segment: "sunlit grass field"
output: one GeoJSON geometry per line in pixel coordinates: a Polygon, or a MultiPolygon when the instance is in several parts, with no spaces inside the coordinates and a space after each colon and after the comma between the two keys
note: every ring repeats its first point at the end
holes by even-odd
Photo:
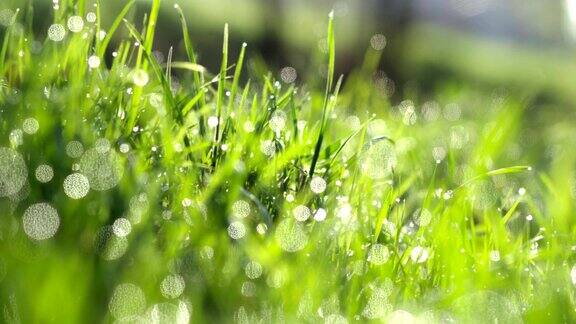
{"type": "Polygon", "coordinates": [[[378,67],[386,39],[377,34],[367,46],[364,63],[347,77],[334,74],[338,35],[334,35],[334,18],[328,15],[325,38],[306,72],[287,68],[276,72],[251,56],[249,43],[236,50],[227,48],[234,31],[224,27],[220,71],[207,71],[188,34],[187,17],[178,6],[172,8],[181,18],[181,45],[160,56],[153,45],[161,1],[154,0],[150,12],[138,22],[125,20],[135,1],[128,1],[111,26],[101,26],[100,7],[73,0],[61,1],[53,12],[53,24],[42,34],[33,33],[32,6],[0,11],[0,319],[7,323],[319,323],[383,322],[388,323],[567,323],[575,321],[575,264],[576,127],[567,120],[542,125],[531,119],[531,98],[500,90],[487,92],[460,85],[438,89],[432,98],[415,93],[409,99],[389,100],[394,85],[378,67]]]}

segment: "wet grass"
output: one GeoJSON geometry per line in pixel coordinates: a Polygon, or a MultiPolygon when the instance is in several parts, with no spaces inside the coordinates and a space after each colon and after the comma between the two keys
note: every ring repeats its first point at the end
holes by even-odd
{"type": "Polygon", "coordinates": [[[260,73],[259,62],[250,59],[250,45],[238,48],[239,58],[231,57],[228,26],[224,28],[221,70],[214,74],[203,67],[188,33],[185,14],[176,6],[182,25],[182,43],[160,60],[153,45],[157,16],[162,14],[160,0],[153,0],[150,13],[139,22],[124,20],[134,3],[130,1],[103,35],[98,6],[84,8],[66,0],[54,12],[54,23],[66,26],[71,15],[95,13],[77,33],[67,29],[61,42],[33,33],[30,6],[22,6],[12,21],[3,19],[0,59],[0,208],[0,302],[3,322],[208,322],[350,322],[381,321],[396,323],[476,322],[481,323],[574,322],[574,239],[575,153],[569,149],[575,126],[559,121],[538,129],[528,127],[531,102],[512,94],[475,92],[463,86],[440,89],[434,98],[415,97],[397,103],[388,100],[389,81],[377,68],[383,51],[369,48],[363,65],[345,79],[334,74],[337,51],[332,15],[328,20],[323,60],[309,79],[286,83],[277,72],[260,73]],[[56,219],[47,204],[57,211],[56,219]]]}

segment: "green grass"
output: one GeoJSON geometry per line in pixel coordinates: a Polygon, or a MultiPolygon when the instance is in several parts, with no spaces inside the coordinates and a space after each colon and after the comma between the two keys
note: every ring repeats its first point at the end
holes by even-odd
{"type": "MultiPolygon", "coordinates": [[[[133,2],[128,2],[103,39],[98,36],[100,17],[58,42],[33,33],[30,6],[21,7],[14,23],[2,28],[0,60],[0,211],[0,301],[3,323],[164,322],[342,322],[438,323],[445,322],[511,323],[576,322],[573,274],[575,235],[574,204],[576,192],[574,126],[560,121],[535,128],[530,117],[531,102],[513,94],[475,92],[463,86],[440,89],[434,99],[417,95],[395,104],[384,94],[382,75],[376,72],[382,53],[368,48],[364,64],[344,79],[334,75],[337,52],[332,14],[328,20],[323,70],[317,77],[286,85],[275,72],[262,73],[258,62],[250,59],[250,45],[241,47],[238,59],[230,55],[228,25],[224,30],[221,69],[215,74],[203,68],[188,32],[185,13],[177,7],[182,22],[182,46],[173,48],[163,63],[153,53],[160,1],[154,0],[151,13],[138,22],[125,20],[133,2]],[[57,210],[57,227],[45,209],[31,216],[31,205],[44,201],[57,210]],[[51,165],[54,177],[47,182],[35,173],[41,164],[51,165]],[[100,57],[100,66],[89,69],[88,62],[91,56],[100,57]],[[104,55],[114,51],[114,56],[107,62],[104,55]]],[[[71,0],[61,2],[53,23],[66,25],[67,18],[82,10],[71,0]]]]}

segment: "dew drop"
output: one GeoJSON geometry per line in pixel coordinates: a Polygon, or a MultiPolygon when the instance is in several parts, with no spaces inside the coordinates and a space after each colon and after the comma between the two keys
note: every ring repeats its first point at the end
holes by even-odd
{"type": "Polygon", "coordinates": [[[412,217],[415,223],[419,226],[427,226],[430,222],[432,218],[432,216],[431,212],[424,208],[422,209],[418,209],[413,213],[413,217],[412,217]]]}
{"type": "Polygon", "coordinates": [[[149,77],[147,72],[141,69],[138,69],[132,72],[132,80],[135,85],[141,87],[143,87],[148,84],[149,80],[149,77]]]}
{"type": "Polygon", "coordinates": [[[491,250],[489,254],[490,259],[492,262],[496,262],[500,261],[500,252],[497,250],[491,250]]]}
{"type": "Polygon", "coordinates": [[[65,28],[63,25],[59,24],[52,24],[48,29],[48,38],[53,41],[55,42],[59,42],[63,40],[65,36],[66,32],[65,28]]]}
{"type": "Polygon", "coordinates": [[[63,186],[64,191],[67,196],[73,199],[80,199],[84,197],[88,194],[90,187],[89,182],[87,177],[82,174],[78,173],[74,173],[67,176],[64,181],[63,186]]]}
{"type": "Polygon", "coordinates": [[[370,42],[371,46],[374,50],[381,51],[386,47],[387,42],[386,37],[382,34],[376,34],[371,37],[370,42]]]}
{"type": "Polygon", "coordinates": [[[393,145],[389,141],[384,138],[378,138],[370,142],[362,155],[361,169],[364,174],[374,179],[381,179],[390,175],[396,164],[396,156],[393,145]]]}
{"type": "Polygon", "coordinates": [[[285,127],[287,118],[286,113],[280,110],[276,110],[272,115],[269,121],[269,127],[275,132],[281,132],[285,127]]]}
{"type": "Polygon", "coordinates": [[[124,170],[121,164],[117,153],[112,150],[106,152],[102,152],[102,146],[89,150],[84,153],[80,161],[80,169],[84,175],[88,178],[90,188],[97,191],[103,191],[108,190],[118,185],[123,175],[124,170]]]}
{"type": "Polygon", "coordinates": [[[257,233],[261,235],[265,235],[268,230],[268,226],[267,225],[263,223],[259,223],[256,228],[257,233]]]}
{"type": "Polygon", "coordinates": [[[309,219],[311,215],[311,212],[309,208],[303,205],[299,205],[294,208],[293,213],[295,219],[300,222],[303,222],[309,219]]]}
{"type": "Polygon", "coordinates": [[[53,237],[56,233],[60,225],[60,219],[56,209],[47,203],[37,203],[28,207],[25,211],[22,219],[24,231],[29,238],[36,240],[45,240],[53,237]]]}
{"type": "Polygon", "coordinates": [[[211,128],[215,128],[219,123],[218,117],[216,116],[210,116],[207,121],[208,126],[211,128]]]}
{"type": "Polygon", "coordinates": [[[248,278],[253,280],[258,278],[262,275],[263,269],[261,264],[255,261],[251,261],[246,265],[245,269],[245,273],[248,278]]]}
{"type": "Polygon", "coordinates": [[[120,258],[124,255],[127,250],[128,246],[128,241],[126,237],[120,237],[114,234],[113,227],[111,226],[103,226],[97,233],[94,240],[94,246],[95,252],[101,256],[105,260],[111,261],[112,260],[116,260],[120,258]]]}
{"type": "Polygon", "coordinates": [[[38,121],[34,118],[28,118],[24,120],[23,125],[23,131],[28,134],[31,135],[36,133],[39,129],[39,125],[38,121]]]}
{"type": "Polygon", "coordinates": [[[190,308],[185,302],[181,301],[177,301],[177,305],[169,302],[161,303],[153,305],[148,312],[148,316],[146,317],[147,323],[168,324],[186,324],[190,323],[190,308]]]}
{"type": "Polygon", "coordinates": [[[412,250],[410,254],[410,257],[413,262],[418,263],[423,263],[427,261],[429,257],[429,251],[427,248],[419,247],[421,246],[417,246],[412,249],[412,250]]]}
{"type": "Polygon", "coordinates": [[[326,209],[320,208],[315,212],[314,216],[314,220],[318,222],[321,222],[325,220],[327,215],[326,209]]]}
{"type": "Polygon", "coordinates": [[[113,232],[116,236],[121,237],[125,237],[130,234],[132,227],[131,223],[128,219],[124,218],[119,218],[114,221],[112,228],[113,232]]]}
{"type": "Polygon", "coordinates": [[[237,201],[233,203],[232,209],[232,213],[234,217],[241,218],[245,218],[249,216],[251,210],[250,205],[247,201],[243,200],[237,200],[237,201]]]}
{"type": "Polygon", "coordinates": [[[313,178],[310,183],[310,187],[313,193],[320,194],[322,193],[326,190],[327,184],[325,180],[323,178],[319,177],[313,177],[313,178]]]}
{"type": "Polygon", "coordinates": [[[142,313],[146,307],[146,301],[144,293],[138,286],[131,283],[118,284],[114,290],[108,306],[110,312],[113,317],[119,320],[131,318],[142,313]]]}
{"type": "Polygon", "coordinates": [[[279,244],[282,249],[288,252],[295,252],[303,249],[306,245],[308,241],[308,237],[300,223],[289,218],[286,218],[280,222],[276,230],[275,237],[279,244]]]}
{"type": "Polygon", "coordinates": [[[52,180],[54,173],[53,168],[49,165],[45,164],[41,164],[36,168],[35,172],[35,176],[38,181],[42,183],[46,183],[52,180]]]}
{"type": "Polygon", "coordinates": [[[181,275],[177,274],[170,274],[163,279],[161,283],[160,288],[162,295],[166,298],[172,299],[177,298],[182,294],[185,288],[185,283],[184,279],[181,275]]]}
{"type": "Polygon", "coordinates": [[[24,160],[18,152],[10,148],[0,147],[0,197],[4,197],[11,196],[19,192],[24,185],[25,184],[28,173],[24,160]]]}
{"type": "Polygon", "coordinates": [[[387,262],[389,258],[390,254],[389,249],[384,245],[377,243],[372,245],[368,253],[368,261],[373,264],[377,265],[381,265],[387,262]]]}
{"type": "Polygon", "coordinates": [[[74,158],[79,158],[84,152],[84,148],[82,144],[78,141],[70,141],[66,146],[66,153],[69,157],[74,158]]]}
{"type": "Polygon", "coordinates": [[[92,23],[96,22],[97,18],[97,16],[94,12],[91,12],[87,13],[86,17],[86,21],[90,23],[92,23]]]}
{"type": "Polygon", "coordinates": [[[0,11],[0,25],[7,27],[13,24],[15,20],[15,14],[13,10],[9,9],[4,9],[0,11]]]}
{"type": "Polygon", "coordinates": [[[78,32],[82,31],[82,30],[84,26],[84,22],[81,16],[73,16],[69,18],[67,22],[67,26],[70,31],[74,33],[78,33],[78,32]]]}
{"type": "Polygon", "coordinates": [[[241,287],[241,292],[243,296],[248,297],[253,297],[256,293],[256,285],[252,282],[246,281],[248,282],[244,282],[241,287]]]}
{"type": "Polygon", "coordinates": [[[88,65],[90,69],[95,69],[99,67],[101,63],[101,61],[99,57],[94,55],[88,58],[88,65]]]}
{"type": "Polygon", "coordinates": [[[227,232],[228,230],[228,234],[232,239],[237,240],[242,239],[246,234],[246,228],[244,224],[240,222],[236,221],[231,223],[228,227],[227,232]]]}
{"type": "Polygon", "coordinates": [[[265,140],[261,142],[260,148],[261,152],[265,154],[266,156],[271,157],[275,155],[276,149],[274,141],[270,140],[265,140]]]}
{"type": "Polygon", "coordinates": [[[292,67],[288,66],[281,69],[280,74],[282,81],[289,84],[290,83],[294,83],[297,78],[297,71],[292,67]]]}
{"type": "Polygon", "coordinates": [[[119,148],[120,152],[125,154],[129,152],[130,150],[130,145],[126,143],[121,143],[123,144],[120,144],[119,148]]]}

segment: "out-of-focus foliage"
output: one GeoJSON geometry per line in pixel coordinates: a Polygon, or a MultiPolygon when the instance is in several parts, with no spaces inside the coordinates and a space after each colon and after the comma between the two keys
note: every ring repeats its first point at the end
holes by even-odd
{"type": "MultiPolygon", "coordinates": [[[[344,81],[335,73],[339,42],[332,15],[306,71],[287,67],[276,73],[252,55],[250,45],[233,48],[226,25],[218,70],[207,69],[189,34],[181,7],[162,7],[154,0],[144,20],[130,1],[113,17],[102,19],[108,3],[85,7],[83,1],[61,1],[53,12],[53,21],[38,35],[32,26],[32,6],[4,12],[0,53],[0,304],[3,322],[155,322],[338,322],[381,320],[393,323],[486,322],[510,323],[575,321],[574,213],[576,189],[573,112],[560,116],[539,112],[541,101],[527,89],[490,91],[457,82],[424,92],[417,85],[404,88],[407,98],[390,100],[396,86],[378,66],[386,52],[382,35],[369,38],[364,59],[344,81]],[[182,46],[161,56],[155,49],[154,33],[162,33],[162,16],[179,17],[177,30],[182,46]]],[[[471,76],[515,78],[503,72],[469,68],[471,76]]],[[[545,87],[571,99],[561,83],[552,79],[545,87]]],[[[426,60],[415,53],[412,60],[426,60]]],[[[430,48],[430,55],[443,52],[430,48]]]]}

